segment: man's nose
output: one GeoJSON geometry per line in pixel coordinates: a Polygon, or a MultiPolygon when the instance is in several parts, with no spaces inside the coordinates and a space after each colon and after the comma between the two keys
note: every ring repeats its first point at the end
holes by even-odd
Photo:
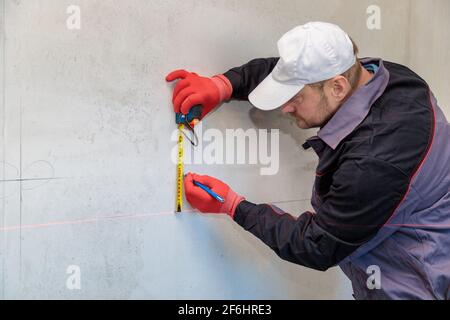
{"type": "Polygon", "coordinates": [[[287,105],[282,108],[282,112],[285,113],[291,113],[295,112],[295,108],[290,104],[287,105]]]}

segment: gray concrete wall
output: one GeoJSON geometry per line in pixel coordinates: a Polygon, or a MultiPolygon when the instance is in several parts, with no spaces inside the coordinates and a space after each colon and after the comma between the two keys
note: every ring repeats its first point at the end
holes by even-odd
{"type": "MultiPolygon", "coordinates": [[[[423,18],[410,1],[376,1],[382,12],[382,29],[370,31],[366,26],[366,9],[373,1],[350,0],[342,1],[259,1],[253,0],[180,1],[44,0],[24,1],[2,0],[0,9],[2,25],[0,58],[1,74],[1,170],[0,211],[0,298],[75,298],[294,299],[351,299],[350,284],[339,270],[334,268],[324,273],[307,269],[281,260],[269,249],[226,217],[200,215],[190,210],[174,215],[175,167],[170,158],[175,144],[171,139],[175,127],[170,101],[172,86],[164,83],[164,75],[175,68],[186,68],[204,75],[216,74],[254,58],[276,55],[276,41],[288,29],[311,20],[322,20],[339,24],[358,42],[363,56],[379,56],[386,59],[423,68],[422,60],[414,55],[420,42],[410,35],[410,20],[423,18]],[[81,7],[81,30],[68,30],[66,9],[71,3],[81,7]],[[80,269],[81,289],[69,290],[67,268],[73,265],[80,269]]],[[[260,176],[261,165],[187,165],[185,169],[221,178],[252,202],[271,202],[296,215],[310,207],[309,200],[316,161],[315,155],[298,148],[304,139],[314,134],[314,130],[302,131],[278,112],[259,112],[244,102],[229,102],[205,120],[202,130],[215,128],[224,133],[227,128],[280,128],[280,169],[276,175],[260,176]]],[[[441,79],[431,72],[427,75],[436,86],[436,93],[447,94],[441,79]]],[[[443,54],[422,50],[421,54],[435,63],[443,54]]],[[[436,2],[436,12],[442,6],[448,7],[446,1],[436,2]]],[[[443,28],[448,21],[436,22],[437,28],[443,28]]]]}
{"type": "Polygon", "coordinates": [[[410,19],[410,35],[409,50],[410,54],[409,63],[410,67],[423,77],[429,84],[437,98],[440,106],[444,111],[448,120],[450,116],[450,85],[448,80],[450,69],[448,65],[450,58],[450,1],[444,0],[434,0],[430,1],[422,0],[414,0],[413,2],[410,19]]]}

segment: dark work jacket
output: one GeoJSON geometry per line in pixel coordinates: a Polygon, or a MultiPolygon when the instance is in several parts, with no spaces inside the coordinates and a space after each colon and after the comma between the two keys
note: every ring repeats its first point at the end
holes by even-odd
{"type": "MultiPolygon", "coordinates": [[[[237,223],[260,239],[285,260],[318,270],[325,270],[338,264],[352,282],[355,299],[450,299],[450,127],[426,82],[412,71],[403,65],[372,58],[360,59],[363,64],[375,63],[379,67],[370,82],[355,92],[317,134],[305,142],[304,149],[313,148],[319,158],[311,201],[315,212],[306,212],[296,218],[271,204],[255,204],[245,201],[238,206],[234,218],[237,223]]],[[[255,59],[224,74],[233,85],[233,99],[246,100],[249,94],[274,68],[279,58],[255,59]]]]}

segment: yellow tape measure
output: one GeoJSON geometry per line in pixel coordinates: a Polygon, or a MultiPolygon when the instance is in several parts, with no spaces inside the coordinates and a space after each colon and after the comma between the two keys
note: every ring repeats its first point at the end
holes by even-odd
{"type": "Polygon", "coordinates": [[[183,179],[184,153],[183,145],[184,143],[184,136],[183,134],[184,126],[183,124],[179,124],[178,129],[178,146],[177,169],[177,182],[176,205],[176,212],[182,212],[183,192],[183,179]]]}
{"type": "Polygon", "coordinates": [[[177,182],[176,205],[176,212],[182,212],[183,192],[183,182],[184,176],[183,172],[184,160],[184,152],[183,148],[185,135],[194,147],[198,145],[198,138],[194,131],[194,126],[198,123],[202,113],[202,105],[197,105],[191,108],[187,115],[180,113],[176,113],[176,122],[178,125],[178,146],[177,169],[177,182]],[[192,133],[193,139],[190,139],[184,132],[185,124],[192,133]]]}

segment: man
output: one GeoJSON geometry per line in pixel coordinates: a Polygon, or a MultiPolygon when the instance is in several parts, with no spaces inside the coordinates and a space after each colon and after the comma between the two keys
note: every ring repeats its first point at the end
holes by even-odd
{"type": "Polygon", "coordinates": [[[188,174],[185,180],[186,197],[192,206],[203,212],[229,214],[237,223],[263,241],[283,259],[321,271],[338,264],[351,281],[356,299],[450,299],[450,127],[426,82],[405,66],[375,58],[357,59],[358,51],[349,36],[336,25],[313,21],[289,31],[278,42],[280,58],[257,59],[209,79],[183,70],[175,71],[167,76],[166,81],[180,79],[174,91],[173,100],[175,112],[187,113],[192,106],[199,104],[203,106],[202,118],[223,101],[230,99],[248,100],[261,110],[270,110],[280,107],[295,118],[300,128],[320,128],[318,134],[305,142],[304,149],[313,148],[319,158],[311,201],[315,212],[306,212],[296,218],[269,204],[253,204],[234,192],[228,185],[212,177],[188,174]],[[193,179],[206,185],[227,200],[222,204],[193,184],[193,179]],[[368,286],[368,270],[378,270],[381,281],[368,286]]]}

